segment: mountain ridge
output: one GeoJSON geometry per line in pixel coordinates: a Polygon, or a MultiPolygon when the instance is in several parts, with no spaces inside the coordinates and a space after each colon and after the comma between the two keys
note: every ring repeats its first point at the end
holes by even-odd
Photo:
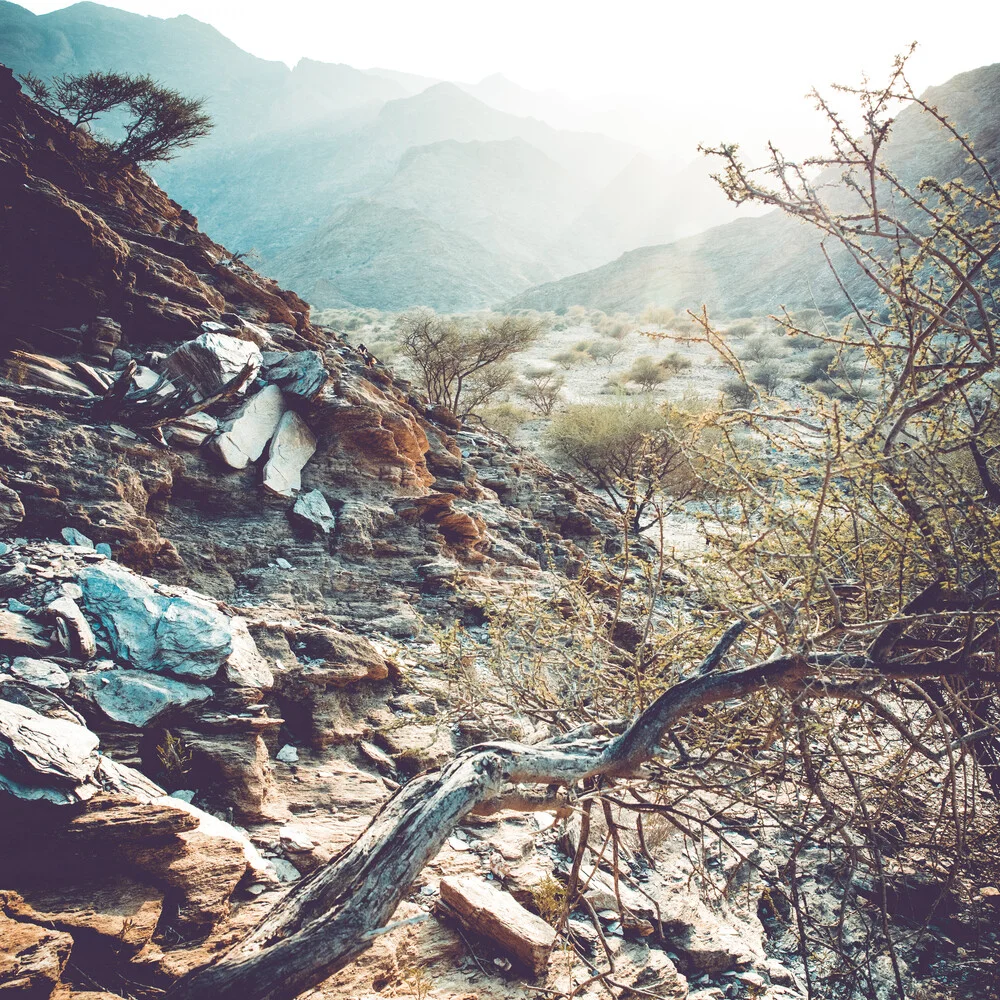
{"type": "MultiPolygon", "coordinates": [[[[587,225],[593,203],[635,157],[637,148],[596,133],[558,129],[540,119],[520,117],[488,105],[459,84],[302,59],[292,68],[249,55],[211,26],[189,16],[156,19],[87,2],[39,16],[9,2],[0,7],[0,61],[43,77],[95,69],[148,72],[180,91],[205,98],[217,125],[213,135],[152,172],[160,184],[195,212],[221,239],[243,251],[256,248],[263,271],[282,281],[292,275],[309,287],[327,287],[333,269],[342,274],[344,263],[315,257],[317,234],[356,200],[377,200],[390,188],[408,150],[441,142],[497,142],[519,139],[539,150],[539,156],[524,155],[525,182],[497,166],[484,166],[479,183],[467,163],[458,186],[467,196],[466,206],[457,206],[454,188],[443,175],[437,190],[424,183],[421,202],[400,204],[400,217],[389,227],[384,212],[353,212],[351,219],[370,218],[372,231],[352,230],[356,244],[345,248],[362,269],[350,283],[360,303],[378,300],[395,309],[447,300],[457,308],[483,308],[488,286],[504,299],[544,280],[577,272],[614,255],[630,238],[604,225],[587,225]],[[402,247],[406,220],[417,223],[414,235],[441,246],[436,229],[450,216],[463,221],[451,236],[486,267],[490,253],[500,281],[484,283],[479,274],[465,279],[459,267],[445,268],[453,287],[444,292],[436,272],[427,295],[390,260],[402,247]],[[380,285],[363,264],[367,246],[393,234],[377,252],[390,265],[380,285]],[[485,194],[493,190],[511,210],[514,222],[498,221],[480,209],[485,194]],[[561,166],[563,175],[549,169],[543,157],[561,166]],[[517,204],[519,189],[530,193],[517,204]]],[[[643,189],[633,194],[633,206],[660,199],[657,192],[643,189]]],[[[508,90],[509,81],[487,76],[486,84],[508,90]]],[[[656,232],[665,238],[677,233],[666,220],[656,232]]]]}
{"type": "MultiPolygon", "coordinates": [[[[674,242],[639,247],[599,267],[529,289],[506,301],[508,308],[560,309],[575,305],[637,313],[650,306],[700,310],[702,305],[729,315],[766,314],[782,308],[821,308],[838,314],[848,307],[836,275],[830,270],[813,230],[776,209],[760,217],[739,219],[674,242]]],[[[952,179],[970,173],[962,147],[949,141],[935,119],[911,105],[898,115],[884,150],[888,165],[904,185],[915,187],[924,176],[952,179]]],[[[961,130],[968,132],[982,157],[995,168],[1000,162],[1000,62],[970,70],[926,91],[923,99],[938,103],[943,113],[954,118],[961,130]]],[[[873,293],[861,274],[834,244],[830,256],[853,297],[862,307],[874,305],[873,293]]],[[[847,196],[835,170],[818,180],[825,199],[842,200],[847,196]]]]}

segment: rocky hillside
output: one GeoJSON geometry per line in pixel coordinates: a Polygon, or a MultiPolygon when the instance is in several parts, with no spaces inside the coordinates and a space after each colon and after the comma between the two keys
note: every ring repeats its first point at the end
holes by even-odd
{"type": "MultiPolygon", "coordinates": [[[[0,60],[18,73],[32,72],[44,78],[96,69],[147,73],[184,93],[203,98],[217,125],[212,136],[153,171],[156,179],[235,251],[258,250],[262,271],[296,287],[318,307],[345,303],[394,309],[423,304],[456,309],[488,307],[533,285],[591,267],[642,241],[663,241],[720,220],[720,199],[707,186],[706,171],[699,166],[694,177],[636,157],[636,147],[597,132],[555,127],[535,116],[537,102],[512,102],[510,88],[495,80],[467,89],[449,83],[302,59],[293,69],[245,53],[208,25],[186,16],[160,20],[83,2],[39,17],[15,4],[0,0],[0,60]],[[469,268],[433,263],[450,254],[469,268]],[[629,219],[625,224],[608,219],[609,210],[629,219]],[[378,261],[378,279],[368,264],[378,261]]],[[[721,202],[722,219],[731,218],[730,209],[721,202]]]]}
{"type": "Polygon", "coordinates": [[[0,403],[0,903],[0,990],[27,996],[159,988],[209,957],[222,938],[272,904],[282,886],[328,859],[407,776],[483,735],[479,728],[441,728],[434,720],[448,688],[413,656],[431,640],[434,625],[482,622],[484,600],[520,580],[539,587],[580,570],[595,539],[614,536],[602,505],[573,482],[489,435],[466,429],[328,331],[314,327],[302,301],[237,263],[141,172],[104,177],[93,161],[91,140],[27,101],[7,69],[0,74],[0,309],[4,329],[0,403]]]}
{"type": "MultiPolygon", "coordinates": [[[[845,309],[845,301],[810,229],[777,211],[759,218],[738,220],[671,244],[640,247],[598,268],[543,285],[515,297],[509,305],[545,310],[580,305],[611,311],[621,310],[637,313],[650,305],[700,309],[704,302],[712,309],[728,315],[768,314],[784,304],[790,308],[822,308],[838,314],[845,309]]],[[[959,75],[923,95],[968,134],[985,160],[995,167],[1000,161],[1000,63],[959,75]]],[[[887,164],[905,185],[914,186],[923,176],[949,179],[965,175],[969,168],[961,147],[948,141],[939,125],[913,106],[900,113],[884,150],[887,164]]],[[[852,293],[864,304],[867,291],[863,277],[836,253],[834,259],[852,293]]],[[[827,197],[837,200],[836,177],[831,177],[827,197]]]]}

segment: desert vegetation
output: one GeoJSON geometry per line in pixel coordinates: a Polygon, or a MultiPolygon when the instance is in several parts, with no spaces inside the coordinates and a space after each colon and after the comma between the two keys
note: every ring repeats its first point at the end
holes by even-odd
{"type": "Polygon", "coordinates": [[[184,96],[144,75],[92,71],[81,75],[64,75],[47,82],[32,74],[25,74],[23,80],[35,100],[48,110],[65,118],[75,127],[83,127],[90,131],[98,149],[112,166],[161,162],[172,159],[177,152],[209,134],[213,126],[212,119],[205,113],[203,100],[184,96]]]}
{"type": "MultiPolygon", "coordinates": [[[[884,88],[857,88],[867,133],[855,136],[820,96],[833,133],[833,153],[799,166],[777,155],[764,175],[746,169],[732,146],[709,151],[723,162],[720,179],[729,197],[771,205],[804,220],[865,261],[882,295],[881,306],[819,330],[792,314],[776,317],[782,335],[743,328],[731,338],[703,311],[695,338],[710,346],[749,393],[744,405],[685,415],[641,399],[568,407],[552,421],[552,446],[605,487],[621,514],[625,541],[604,574],[590,570],[545,607],[529,596],[490,606],[491,638],[484,646],[456,634],[443,646],[475,711],[528,717],[551,734],[542,742],[482,744],[406,786],[354,846],[290,894],[242,944],[174,990],[175,997],[257,995],[253,983],[280,966],[288,997],[340,967],[367,945],[362,928],[384,924],[405,887],[461,816],[484,807],[546,808],[575,818],[577,845],[564,887],[545,912],[561,931],[580,899],[588,858],[605,859],[617,886],[656,862],[655,818],[739,856],[741,841],[725,817],[747,809],[771,831],[781,859],[760,919],[786,922],[779,945],[799,957],[809,997],[908,996],[907,971],[940,945],[940,914],[952,913],[951,935],[978,934],[976,898],[984,874],[1000,865],[993,803],[1000,790],[996,657],[998,596],[995,350],[991,273],[1000,245],[1000,192],[967,140],[908,87],[902,59],[884,88]],[[880,148],[899,103],[916,104],[968,151],[975,178],[906,187],[880,161],[880,148]],[[698,490],[707,556],[673,563],[666,546],[645,547],[635,535],[657,494],[687,496],[698,490]],[[858,179],[848,206],[835,212],[803,181],[815,167],[835,167],[858,179]],[[782,397],[782,375],[793,355],[808,408],[782,397]],[[808,352],[783,344],[801,336],[816,342],[808,352]],[[847,392],[864,375],[866,392],[847,392]]],[[[589,962],[593,978],[615,993],[614,957],[589,962]]]]}

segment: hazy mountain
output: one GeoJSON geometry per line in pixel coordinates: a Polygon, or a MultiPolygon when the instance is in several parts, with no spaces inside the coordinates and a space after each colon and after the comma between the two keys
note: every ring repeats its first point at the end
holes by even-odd
{"type": "MultiPolygon", "coordinates": [[[[355,199],[377,199],[386,209],[394,206],[417,211],[444,226],[458,224],[458,231],[502,253],[513,252],[515,273],[521,273],[529,246],[540,254],[521,287],[587,266],[590,257],[548,248],[592,196],[600,181],[614,174],[634,151],[603,137],[561,132],[534,120],[519,119],[488,107],[451,84],[438,84],[417,95],[387,102],[374,117],[353,128],[310,128],[256,137],[253,141],[205,146],[155,172],[171,193],[193,209],[205,225],[238,248],[258,247],[266,271],[289,281],[282,263],[289,252],[299,257],[298,244],[355,199]],[[517,249],[503,250],[501,232],[516,233],[517,249]],[[414,158],[412,151],[442,143],[452,144],[414,158]],[[487,144],[462,151],[456,148],[467,143],[487,144]]],[[[470,282],[469,305],[481,305],[478,282],[470,282]]],[[[322,276],[329,261],[313,258],[314,278],[322,276]]],[[[370,245],[385,231],[381,228],[367,239],[355,229],[362,242],[370,245]]]]}
{"type": "Polygon", "coordinates": [[[102,68],[147,73],[184,93],[204,97],[217,125],[212,136],[152,171],[160,185],[199,216],[203,227],[237,250],[258,249],[262,271],[287,281],[302,281],[303,290],[325,288],[335,273],[337,294],[396,307],[447,301],[454,308],[483,306],[538,283],[585,269],[639,243],[665,240],[696,228],[701,211],[707,223],[720,217],[704,207],[693,180],[637,154],[636,147],[598,133],[557,128],[543,119],[570,121],[582,113],[558,93],[535,94],[497,75],[469,88],[385,69],[363,70],[305,59],[292,68],[249,55],[208,25],[186,15],[161,20],[84,2],[40,16],[0,0],[0,60],[19,73],[30,71],[44,78],[102,68]],[[430,268],[412,248],[449,245],[464,248],[471,263],[467,275],[448,251],[423,292],[418,277],[430,268]],[[378,277],[366,261],[379,258],[387,267],[378,277]]]}
{"type": "Polygon", "coordinates": [[[449,309],[487,307],[531,285],[571,269],[573,256],[547,245],[549,234],[562,231],[579,209],[584,188],[580,180],[525,141],[517,138],[490,142],[459,142],[452,140],[407,149],[391,179],[370,196],[350,203],[313,231],[275,256],[274,273],[299,288],[318,307],[341,305],[348,301],[385,308],[401,308],[422,304],[449,309]]]}
{"type": "Polygon", "coordinates": [[[577,131],[598,132],[639,148],[676,169],[690,160],[696,150],[696,141],[690,136],[679,133],[676,110],[648,97],[636,97],[626,101],[619,97],[597,97],[574,99],[556,90],[536,91],[525,88],[498,73],[493,74],[474,84],[459,84],[465,91],[494,108],[523,117],[534,117],[556,128],[577,131]]]}
{"type": "Polygon", "coordinates": [[[472,238],[446,229],[414,210],[384,205],[376,201],[358,200],[338,211],[328,222],[281,255],[279,272],[317,307],[353,305],[391,310],[422,304],[444,311],[456,311],[496,303],[511,293],[511,289],[528,285],[531,279],[503,256],[492,253],[472,238]]]}
{"type": "MultiPolygon", "coordinates": [[[[475,237],[492,252],[527,262],[542,262],[541,267],[551,274],[561,269],[556,261],[544,262],[553,251],[549,245],[550,234],[560,232],[575,215],[589,188],[581,179],[520,138],[496,141],[463,143],[453,140],[412,148],[405,153],[392,180],[374,196],[380,203],[419,211],[443,227],[475,237]]],[[[567,255],[562,268],[573,258],[567,255]]]]}
{"type": "Polygon", "coordinates": [[[520,117],[497,110],[470,95],[453,83],[439,83],[410,98],[388,102],[379,114],[378,135],[394,146],[423,144],[450,139],[461,141],[486,141],[520,138],[534,145],[556,162],[598,184],[605,183],[631,159],[635,152],[633,148],[597,133],[582,133],[556,129],[536,119],[520,117]]]}
{"type": "MultiPolygon", "coordinates": [[[[609,310],[639,311],[653,303],[678,308],[698,308],[705,302],[714,310],[731,314],[768,313],[784,304],[791,308],[814,306],[843,312],[846,302],[819,248],[815,231],[777,211],[757,218],[741,219],[670,244],[642,247],[600,267],[534,288],[512,300],[511,306],[553,309],[577,304],[609,310]]],[[[900,112],[885,148],[885,158],[893,173],[910,188],[925,176],[947,179],[974,174],[960,145],[949,141],[941,126],[913,105],[900,112]]],[[[964,73],[922,95],[971,136],[978,152],[994,169],[1000,162],[1000,63],[964,73]]],[[[831,253],[841,277],[862,304],[872,299],[866,279],[832,246],[831,253]]],[[[839,182],[839,174],[833,172],[819,181],[824,196],[832,205],[845,206],[851,197],[839,182]]],[[[921,224],[914,212],[911,224],[921,224]]]]}
{"type": "MultiPolygon", "coordinates": [[[[0,0],[0,61],[19,74],[30,71],[46,80],[58,75],[110,69],[134,73],[145,73],[186,94],[203,98],[216,124],[213,134],[197,146],[197,152],[230,149],[233,143],[250,143],[266,136],[307,126],[328,131],[357,126],[359,118],[372,118],[386,101],[408,94],[401,84],[347,66],[302,60],[291,70],[282,62],[264,60],[245,52],[211,26],[186,15],[166,19],[137,15],[86,1],[39,16],[15,4],[0,0]]],[[[181,160],[193,155],[193,150],[181,154],[181,160]]]]}
{"type": "Polygon", "coordinates": [[[444,82],[439,78],[424,76],[417,74],[382,68],[369,68],[366,72],[371,75],[384,78],[399,85],[407,96],[411,96],[424,90],[438,83],[444,82]]]}
{"type": "Polygon", "coordinates": [[[710,176],[710,165],[702,156],[680,172],[643,153],[639,153],[597,194],[559,240],[561,246],[579,248],[595,256],[594,264],[607,260],[608,254],[618,254],[636,247],[674,240],[736,218],[736,210],[710,176]]]}

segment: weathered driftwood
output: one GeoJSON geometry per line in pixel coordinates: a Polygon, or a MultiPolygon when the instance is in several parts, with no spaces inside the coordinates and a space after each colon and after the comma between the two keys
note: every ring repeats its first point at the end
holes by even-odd
{"type": "MultiPolygon", "coordinates": [[[[214,962],[182,978],[168,993],[168,1000],[291,1000],[341,969],[372,944],[375,931],[387,923],[414,880],[465,816],[520,784],[566,787],[597,775],[629,776],[657,754],[660,741],[673,723],[709,704],[742,697],[767,686],[797,693],[818,685],[826,696],[849,696],[859,681],[894,674],[863,656],[821,654],[810,657],[788,657],[734,671],[697,676],[674,685],[618,735],[596,735],[594,730],[580,731],[533,746],[502,742],[468,748],[440,770],[415,778],[393,797],[352,845],[292,889],[245,938],[214,962]],[[828,683],[827,671],[837,667],[837,684],[828,683]]],[[[951,663],[931,663],[900,669],[907,676],[937,676],[951,671],[951,663]]],[[[519,795],[505,795],[505,802],[516,805],[519,795]]]]}
{"type": "Polygon", "coordinates": [[[36,386],[22,385],[0,378],[0,394],[21,403],[49,408],[73,417],[82,422],[96,424],[114,422],[142,430],[153,430],[171,421],[202,411],[214,404],[239,392],[255,375],[257,369],[249,362],[239,373],[216,392],[203,399],[196,399],[195,390],[189,386],[175,387],[170,393],[160,393],[169,380],[163,375],[151,386],[145,389],[132,388],[131,381],[137,366],[133,360],[118,376],[104,395],[84,396],[36,386]]]}

